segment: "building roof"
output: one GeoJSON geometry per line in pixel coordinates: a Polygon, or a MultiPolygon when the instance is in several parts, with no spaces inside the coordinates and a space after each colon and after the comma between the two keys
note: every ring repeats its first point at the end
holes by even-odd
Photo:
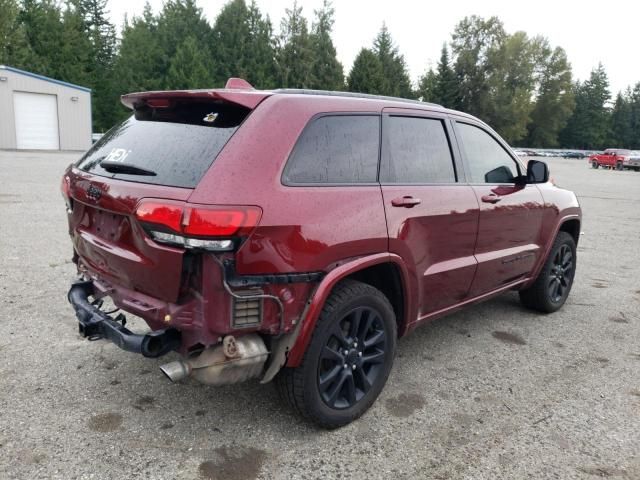
{"type": "Polygon", "coordinates": [[[74,84],[55,79],[41,75],[26,71],[16,68],[4,65],[0,65],[0,70],[4,70],[23,75],[31,77],[48,82],[53,83],[67,87],[72,88],[90,93],[92,89],[74,84]]]}

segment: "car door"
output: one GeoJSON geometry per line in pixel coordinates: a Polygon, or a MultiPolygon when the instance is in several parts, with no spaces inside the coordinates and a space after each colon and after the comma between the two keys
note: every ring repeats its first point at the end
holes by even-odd
{"type": "Polygon", "coordinates": [[[526,277],[533,269],[542,252],[540,236],[545,203],[537,186],[523,183],[524,168],[497,135],[481,124],[465,120],[456,120],[456,134],[464,160],[466,175],[480,206],[478,233],[474,254],[479,265],[469,295],[473,297],[489,292],[526,277]]]}
{"type": "Polygon", "coordinates": [[[417,110],[389,108],[383,111],[383,119],[380,179],[389,235],[389,250],[402,257],[416,282],[418,319],[460,302],[466,298],[476,269],[474,250],[479,212],[478,203],[472,188],[465,184],[457,148],[452,140],[451,126],[445,115],[417,110]]]}

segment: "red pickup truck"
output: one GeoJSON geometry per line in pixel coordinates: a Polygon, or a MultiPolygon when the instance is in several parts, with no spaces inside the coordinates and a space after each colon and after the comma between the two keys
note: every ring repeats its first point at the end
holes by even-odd
{"type": "Polygon", "coordinates": [[[593,168],[597,169],[601,166],[603,167],[614,168],[618,170],[623,170],[628,167],[629,159],[632,151],[624,149],[615,149],[606,149],[603,153],[591,155],[588,160],[593,168]]]}

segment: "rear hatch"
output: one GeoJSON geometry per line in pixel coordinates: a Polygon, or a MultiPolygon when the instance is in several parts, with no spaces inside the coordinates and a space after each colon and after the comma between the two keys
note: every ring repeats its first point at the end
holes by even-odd
{"type": "Polygon", "coordinates": [[[96,275],[109,282],[144,293],[168,302],[177,302],[185,269],[185,249],[179,244],[153,241],[144,223],[139,221],[140,204],[168,206],[155,209],[153,213],[158,218],[171,215],[174,205],[182,206],[225,145],[251,111],[247,106],[230,102],[211,93],[205,98],[192,92],[169,92],[165,97],[159,92],[136,94],[128,99],[136,113],[110,130],[64,175],[63,186],[69,213],[70,232],[79,261],[96,275]]]}

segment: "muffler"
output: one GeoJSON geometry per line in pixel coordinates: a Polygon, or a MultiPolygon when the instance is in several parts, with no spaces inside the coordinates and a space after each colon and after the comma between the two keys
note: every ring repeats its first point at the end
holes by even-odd
{"type": "Polygon", "coordinates": [[[242,382],[260,376],[269,353],[262,339],[256,334],[249,334],[236,339],[232,336],[225,337],[221,345],[206,348],[199,356],[189,359],[176,361],[160,366],[161,371],[174,383],[187,377],[191,377],[202,383],[210,385],[227,385],[242,382]]]}

